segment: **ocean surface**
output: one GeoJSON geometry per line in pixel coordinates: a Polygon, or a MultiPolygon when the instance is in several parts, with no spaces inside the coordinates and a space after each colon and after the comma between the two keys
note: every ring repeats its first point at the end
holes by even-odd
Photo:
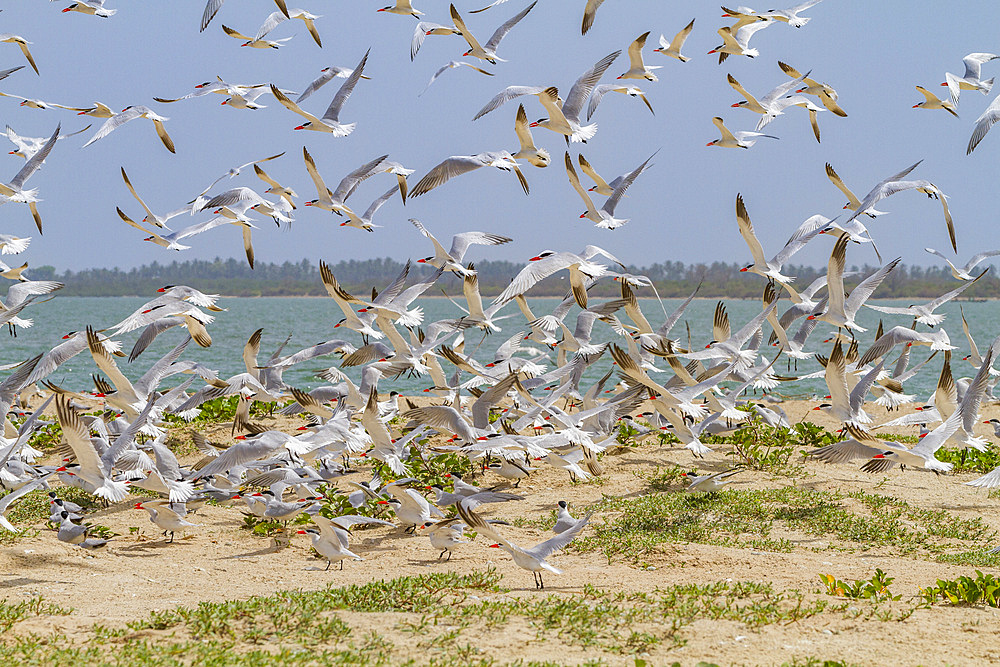
{"type": "MultiPolygon", "coordinates": [[[[290,336],[285,355],[323,341],[340,337],[360,346],[360,336],[342,327],[333,327],[343,316],[332,300],[325,298],[221,298],[217,304],[225,309],[209,327],[214,342],[209,349],[190,344],[182,358],[196,360],[218,371],[222,378],[243,372],[242,349],[251,332],[264,327],[259,364],[265,363],[277,346],[290,336]]],[[[92,326],[98,329],[112,326],[148,301],[138,297],[56,297],[47,302],[33,305],[21,314],[34,320],[33,327],[18,330],[16,338],[0,331],[0,363],[14,363],[42,353],[59,343],[65,334],[92,326]]],[[[956,348],[951,365],[956,378],[973,375],[975,369],[962,359],[970,348],[962,330],[959,307],[963,310],[981,352],[1000,332],[1000,301],[949,303],[939,310],[948,316],[943,324],[956,348]]],[[[513,302],[502,312],[513,316],[501,322],[502,331],[485,337],[478,329],[467,330],[466,352],[485,363],[492,360],[494,351],[513,334],[526,329],[522,315],[513,302]]],[[[670,335],[686,343],[690,329],[691,344],[696,350],[712,340],[711,322],[716,300],[694,300],[670,335]]],[[[91,374],[100,372],[86,351],[60,367],[49,379],[69,389],[93,391],[91,374]]],[[[119,368],[132,380],[140,376],[160,357],[181,341],[185,331],[179,327],[166,332],[133,363],[118,357],[119,368]]],[[[286,382],[306,390],[325,383],[313,375],[318,370],[339,365],[339,358],[334,355],[298,365],[284,374],[286,382]]],[[[904,316],[884,315],[866,308],[858,319],[869,331],[859,334],[862,353],[872,341],[881,315],[886,329],[898,325],[909,326],[912,320],[904,316]]],[[[922,402],[933,391],[941,366],[940,354],[906,385],[906,391],[922,402]]],[[[461,316],[460,308],[445,298],[426,298],[417,303],[424,311],[424,323],[461,316]]],[[[725,301],[733,331],[761,311],[760,301],[725,301]]],[[[788,397],[827,393],[822,379],[784,383],[774,392],[788,397]]],[[[415,393],[433,384],[428,376],[402,377],[382,383],[384,391],[395,389],[403,393],[415,393]]],[[[832,344],[822,342],[833,330],[822,322],[807,342],[807,350],[828,355],[832,344]]],[[[814,359],[799,361],[797,370],[782,359],[774,367],[779,374],[802,375],[821,369],[814,359]]],[[[641,308],[654,328],[665,320],[663,311],[654,299],[641,299],[641,308]]],[[[548,313],[561,301],[557,298],[538,298],[528,300],[537,317],[548,313]]],[[[596,380],[607,371],[612,361],[607,354],[591,368],[585,380],[596,380]]],[[[606,323],[595,323],[594,343],[618,339],[606,323]]],[[[910,356],[913,365],[930,355],[929,348],[918,347],[910,356]]],[[[140,330],[119,337],[127,354],[140,330]]],[[[681,303],[680,299],[663,301],[668,314],[681,303]]],[[[575,328],[576,306],[565,320],[571,330],[575,328]]],[[[882,305],[909,305],[901,301],[877,301],[882,305]]],[[[359,369],[345,369],[357,382],[359,369]]],[[[779,313],[789,306],[787,300],[779,303],[779,313]]],[[[168,378],[164,386],[176,385],[176,378],[168,378]]],[[[790,331],[790,336],[798,329],[798,321],[790,331]]],[[[889,359],[894,363],[898,350],[889,359]]],[[[622,322],[630,323],[622,312],[622,322]]],[[[444,362],[446,373],[452,367],[444,362]]]]}

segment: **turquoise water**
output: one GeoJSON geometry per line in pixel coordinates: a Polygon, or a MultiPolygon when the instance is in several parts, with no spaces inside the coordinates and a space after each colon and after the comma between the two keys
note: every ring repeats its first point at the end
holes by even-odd
{"type": "MultiPolygon", "coordinates": [[[[223,378],[243,371],[242,348],[249,335],[260,326],[264,329],[259,363],[264,363],[278,344],[291,335],[285,354],[331,338],[343,338],[360,346],[360,335],[333,325],[343,317],[332,300],[324,298],[264,298],[222,298],[218,304],[225,309],[209,327],[214,343],[209,349],[190,345],[184,355],[218,370],[223,378]]],[[[90,326],[100,328],[112,326],[147,301],[137,297],[57,297],[45,303],[34,305],[21,314],[34,320],[34,327],[19,330],[16,338],[0,333],[0,363],[10,363],[29,358],[55,346],[64,334],[90,326]]],[[[484,338],[478,330],[467,331],[466,353],[476,348],[475,357],[485,363],[508,337],[525,328],[524,319],[513,302],[503,312],[514,316],[500,322],[503,330],[484,338]]],[[[685,341],[689,324],[693,347],[702,347],[711,340],[711,322],[716,300],[694,300],[671,334],[685,341]]],[[[1000,302],[962,302],[962,307],[981,352],[1000,331],[1000,302]]],[[[58,384],[78,390],[92,390],[91,374],[99,371],[86,351],[63,365],[49,378],[58,384]]],[[[958,303],[948,303],[939,311],[948,314],[943,324],[957,348],[952,363],[956,378],[974,373],[972,367],[960,359],[968,353],[968,343],[962,330],[958,303]]],[[[182,339],[183,330],[176,328],[165,333],[133,364],[118,358],[119,365],[127,376],[135,378],[182,339]]],[[[333,356],[302,364],[284,374],[286,382],[306,389],[324,383],[312,375],[316,370],[339,364],[339,359],[333,356]]],[[[933,390],[941,365],[937,357],[906,386],[906,390],[922,400],[933,390]]],[[[417,302],[424,310],[426,323],[463,314],[445,298],[431,298],[417,302]]],[[[733,331],[760,311],[760,301],[726,301],[733,331]]],[[[786,395],[804,395],[827,392],[821,380],[783,384],[777,391],[786,395]]],[[[405,392],[416,392],[430,385],[429,377],[402,377],[381,386],[405,392]]],[[[859,320],[869,331],[859,335],[862,352],[872,340],[880,313],[864,308],[859,320]]],[[[832,329],[821,322],[810,339],[807,350],[829,355],[830,345],[821,342],[832,329]]],[[[643,299],[640,306],[655,329],[665,318],[656,300],[643,299]]],[[[561,300],[554,298],[537,298],[528,300],[537,317],[550,312],[561,300]]],[[[597,321],[594,330],[595,343],[618,338],[606,324],[597,321]]],[[[593,366],[587,379],[597,380],[607,370],[612,360],[607,355],[593,366]]],[[[900,316],[882,315],[885,327],[910,324],[910,319],[900,316]]],[[[799,361],[797,375],[820,369],[814,359],[799,361]]],[[[126,354],[140,331],[121,336],[126,354]]],[[[927,358],[926,348],[918,348],[911,356],[911,364],[927,358]]],[[[572,331],[575,327],[576,307],[565,320],[572,331]]],[[[663,302],[668,313],[681,302],[675,299],[663,302]]],[[[779,373],[787,372],[784,359],[775,366],[779,373]]],[[[908,305],[899,301],[878,301],[884,305],[908,305]]],[[[347,373],[357,379],[356,368],[347,373]]],[[[778,312],[788,305],[783,300],[778,312]]]]}

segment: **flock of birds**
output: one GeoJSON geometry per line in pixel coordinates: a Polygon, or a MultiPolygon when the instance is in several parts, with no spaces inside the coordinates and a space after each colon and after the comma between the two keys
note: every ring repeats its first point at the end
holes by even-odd
{"type": "MultiPolygon", "coordinates": [[[[875,240],[863,223],[893,194],[914,189],[940,201],[953,250],[958,247],[946,195],[929,180],[906,180],[919,161],[857,196],[828,163],[827,176],[848,198],[845,218],[809,217],[773,256],[758,241],[742,194],[735,198],[735,223],[753,259],[741,270],[766,277],[760,312],[734,331],[721,301],[715,312],[707,344],[671,334],[696,292],[670,314],[660,301],[640,302],[636,291],[655,288],[649,277],[628,273],[622,260],[592,244],[578,252],[546,250],[531,258],[501,293],[486,306],[469,250],[511,242],[499,232],[468,231],[443,245],[419,219],[410,220],[434,252],[415,261],[435,269],[427,278],[410,280],[410,264],[386,287],[358,297],[345,290],[327,264],[321,264],[322,283],[344,317],[331,328],[354,333],[287,354],[287,339],[261,362],[262,328],[255,331],[241,351],[246,371],[227,378],[184,355],[189,343],[209,347],[218,296],[172,284],[123,320],[68,333],[44,354],[5,365],[0,391],[4,431],[0,444],[0,527],[17,530],[3,515],[32,490],[49,489],[58,540],[95,549],[107,542],[88,534],[83,509],[59,498],[52,482],[78,487],[108,503],[125,503],[134,487],[160,496],[136,504],[165,535],[198,525],[189,519],[203,501],[242,502],[256,517],[285,523],[306,512],[316,527],[302,530],[328,564],[361,558],[350,550],[349,531],[358,525],[389,525],[424,534],[447,557],[469,529],[487,536],[543,587],[542,571],[559,572],[547,559],[581,533],[590,517],[573,518],[561,502],[554,536],[528,549],[502,536],[500,520],[484,518],[480,506],[524,500],[514,489],[540,467],[552,466],[581,481],[603,473],[600,455],[614,443],[623,420],[642,437],[668,430],[697,458],[711,451],[701,438],[742,428],[753,418],[779,429],[791,427],[778,402],[748,400],[745,393],[815,376],[826,380],[830,401],[817,406],[843,424],[844,440],[809,453],[812,458],[834,464],[865,458],[862,470],[877,473],[896,466],[947,472],[952,466],[934,455],[945,444],[983,449],[989,442],[975,431],[1000,372],[992,368],[999,337],[981,355],[963,315],[971,377],[953,377],[950,338],[938,309],[983,278],[974,268],[1000,250],[981,252],[960,268],[940,252],[960,285],[932,301],[903,308],[867,304],[901,260],[886,262],[847,291],[847,249],[870,245],[881,263],[875,240]],[[230,443],[217,444],[195,437],[202,459],[182,465],[167,445],[166,414],[193,420],[206,400],[238,396],[230,443]],[[424,487],[411,475],[420,460],[445,452],[464,456],[493,486],[478,487],[450,473],[451,488],[424,487]],[[930,363],[941,365],[936,391],[915,413],[878,425],[865,409],[871,394],[876,404],[894,409],[915,401],[904,383],[930,363]],[[454,318],[427,323],[417,300],[448,274],[461,281],[464,298],[454,318]],[[827,274],[803,288],[782,272],[797,252],[832,237],[827,274]],[[49,380],[56,370],[80,353],[95,361],[95,391],[88,397],[49,380]],[[535,315],[527,299],[538,282],[558,274],[571,288],[552,314],[535,315]],[[323,517],[320,491],[346,493],[354,508],[392,509],[395,523],[376,516],[323,517]],[[119,358],[134,364],[155,339],[172,329],[184,335],[134,382],[121,370],[119,358]],[[326,383],[307,392],[281,379],[287,369],[334,354],[341,362],[316,374],[326,383]],[[64,434],[59,464],[44,463],[32,440],[53,413],[64,434]],[[266,403],[284,415],[307,415],[307,424],[291,434],[253,422],[253,405],[266,403]],[[404,373],[429,377],[421,407],[385,387],[404,373]],[[377,460],[397,479],[338,483],[356,463],[377,460]],[[878,438],[876,429],[891,425],[920,427],[920,443],[910,448],[878,438]],[[867,306],[899,321],[866,340],[857,315],[867,306]],[[790,360],[817,358],[824,370],[796,377],[775,372],[781,355],[790,360]],[[487,364],[475,358],[485,338],[518,317],[487,364]],[[595,283],[617,280],[621,297],[598,302],[587,297],[595,283]],[[661,308],[666,321],[655,329],[641,308],[661,308]],[[585,372],[603,362],[608,368],[598,382],[584,382],[585,372]],[[821,321],[835,330],[821,345],[811,336],[821,321]],[[927,358],[910,365],[915,346],[929,348],[927,358]],[[122,336],[142,330],[128,353],[122,336]],[[182,374],[187,379],[167,389],[163,382],[182,374]],[[94,395],[105,410],[91,412],[94,395]]],[[[599,83],[622,52],[614,51],[585,71],[562,97],[557,86],[506,86],[477,113],[474,121],[519,98],[536,97],[547,115],[530,123],[523,103],[514,116],[520,150],[450,156],[409,187],[412,170],[382,154],[350,172],[331,191],[307,147],[301,154],[317,196],[302,204],[344,217],[342,224],[373,232],[375,215],[390,199],[418,197],[481,166],[514,173],[528,195],[524,164],[548,168],[552,155],[535,145],[532,130],[540,127],[563,136],[566,147],[594,139],[598,124],[589,122],[608,92],[622,93],[653,107],[636,82],[656,83],[658,66],[644,64],[645,32],[628,47],[629,68],[609,84],[599,83]],[[363,181],[383,174],[394,175],[392,187],[359,214],[346,202],[363,181]]],[[[232,168],[181,207],[159,215],[147,206],[123,168],[121,178],[146,215],[138,222],[119,206],[119,218],[165,249],[184,250],[193,237],[225,224],[241,228],[248,264],[254,263],[252,210],[289,225],[300,196],[261,168],[278,154],[232,168]],[[250,168],[269,187],[262,192],[245,186],[214,192],[216,186],[250,168]],[[167,224],[176,217],[203,213],[207,219],[174,231],[167,224]]],[[[259,109],[266,94],[305,120],[295,128],[345,137],[356,127],[340,115],[365,73],[369,52],[353,68],[329,67],[300,94],[273,85],[207,81],[179,98],[155,98],[164,105],[219,93],[230,108],[259,109]],[[333,78],[344,79],[321,118],[302,104],[333,78]]],[[[761,115],[755,131],[731,131],[715,117],[721,137],[708,146],[749,148],[766,135],[759,131],[791,108],[805,108],[818,142],[820,112],[846,116],[834,88],[780,62],[785,81],[763,95],[754,97],[730,74],[727,82],[745,99],[732,105],[761,115]]],[[[531,1],[481,44],[452,4],[449,23],[431,23],[407,0],[377,10],[418,18],[410,50],[414,59],[427,36],[460,36],[483,66],[452,60],[432,77],[463,66],[493,77],[502,40],[538,3],[531,1]]],[[[580,153],[563,156],[568,179],[587,209],[579,216],[610,230],[626,224],[615,211],[639,176],[652,167],[652,155],[629,172],[606,181],[580,153]],[[595,182],[585,188],[576,167],[595,182]]],[[[790,9],[759,12],[743,7],[722,10],[735,24],[720,28],[719,58],[759,55],[748,43],[755,32],[779,23],[800,29],[811,19],[800,15],[821,0],[811,0],[790,9]]],[[[64,136],[59,124],[47,139],[7,134],[26,164],[0,191],[6,201],[27,204],[41,233],[37,191],[25,187],[64,136]]],[[[0,305],[0,322],[12,331],[32,325],[23,311],[63,287],[59,282],[27,279],[27,266],[0,265],[4,277],[14,281],[0,305]]],[[[152,122],[166,149],[175,152],[163,118],[147,106],[78,108],[24,98],[21,106],[65,109],[105,120],[83,147],[142,117],[152,122]]],[[[973,52],[962,77],[946,73],[947,101],[918,86],[927,100],[915,106],[954,113],[962,90],[989,92],[994,79],[982,79],[980,68],[999,56],[973,52]]],[[[225,32],[253,48],[279,49],[287,39],[265,39],[288,19],[301,19],[319,47],[318,16],[275,0],[277,7],[252,38],[224,25],[225,32]]],[[[687,63],[683,50],[694,20],[652,51],[687,63]]],[[[730,482],[735,470],[689,478],[691,491],[715,492],[730,482]]],[[[978,120],[967,150],[973,151],[1000,113],[996,100],[978,120]]],[[[101,0],[87,0],[65,8],[105,18],[115,15],[101,0]]],[[[2,234],[0,254],[25,252],[30,238],[2,234]]],[[[602,1],[587,0],[581,30],[588,33],[602,1]]],[[[37,73],[26,39],[6,33],[0,41],[17,45],[37,73]]],[[[224,2],[209,0],[200,25],[204,31],[224,2]]],[[[969,485],[1000,487],[999,468],[969,485]]],[[[507,4],[497,0],[474,14],[507,4]]]]}

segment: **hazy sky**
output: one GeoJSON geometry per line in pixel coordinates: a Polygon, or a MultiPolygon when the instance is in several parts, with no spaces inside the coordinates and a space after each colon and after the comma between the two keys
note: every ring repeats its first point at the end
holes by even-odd
{"type": "MultiPolygon", "coordinates": [[[[121,181],[119,167],[125,167],[139,193],[157,213],[178,208],[232,166],[287,150],[286,156],[262,165],[269,174],[298,191],[300,202],[317,196],[301,159],[307,145],[331,189],[349,171],[384,152],[421,175],[449,155],[518,148],[513,129],[516,101],[473,123],[473,114],[507,85],[557,85],[564,94],[585,68],[651,29],[645,62],[660,65],[658,82],[641,82],[657,115],[636,100],[611,93],[593,117],[601,128],[589,145],[572,144],[608,179],[630,170],[658,149],[654,167],[639,178],[617,211],[632,222],[616,231],[601,230],[578,218],[584,207],[566,179],[563,136],[537,128],[534,139],[554,156],[550,168],[522,167],[532,189],[526,197],[512,175],[481,168],[403,205],[394,198],[378,213],[376,234],[339,226],[340,218],[300,206],[291,230],[279,230],[266,218],[254,236],[258,261],[423,257],[431,247],[406,220],[416,216],[446,244],[453,233],[483,229],[516,239],[503,248],[474,249],[469,256],[524,260],[546,248],[577,251],[590,242],[640,266],[662,260],[745,262],[750,256],[737,231],[733,201],[741,193],[767,253],[773,254],[800,222],[812,214],[839,215],[845,199],[825,178],[824,163],[829,161],[861,196],[881,179],[923,158],[913,177],[930,179],[948,194],[958,234],[959,260],[1000,243],[996,228],[998,129],[969,157],[964,152],[974,121],[993,97],[966,90],[958,114],[910,108],[924,98],[913,88],[920,84],[944,96],[944,72],[963,73],[962,57],[973,51],[999,52],[1000,4],[970,1],[954,11],[937,2],[822,2],[803,13],[813,19],[800,30],[778,23],[756,34],[751,42],[762,54],[754,59],[733,56],[721,65],[705,52],[722,42],[715,30],[726,23],[716,2],[606,1],[591,32],[580,36],[583,0],[542,0],[499,46],[506,61],[495,66],[465,58],[496,73],[490,78],[466,68],[447,72],[419,98],[433,71],[468,48],[460,37],[429,36],[414,63],[408,58],[414,18],[375,12],[386,0],[303,0],[302,7],[316,14],[324,48],[317,47],[299,20],[280,25],[269,37],[294,37],[281,50],[245,48],[222,32],[223,23],[251,35],[275,6],[270,0],[228,0],[204,34],[197,31],[204,3],[107,0],[119,12],[109,20],[62,10],[69,2],[6,2],[0,28],[28,38],[41,75],[25,68],[0,83],[0,91],[72,106],[87,106],[97,99],[116,109],[144,103],[165,116],[178,153],[167,153],[147,120],[135,120],[85,149],[80,147],[104,120],[18,106],[19,99],[0,98],[1,118],[21,135],[48,136],[60,121],[68,133],[94,122],[88,133],[59,142],[44,166],[28,183],[40,191],[45,236],[38,236],[25,205],[0,207],[0,232],[34,237],[25,258],[33,264],[75,269],[243,255],[238,228],[226,226],[190,240],[193,249],[180,253],[157,248],[117,218],[116,205],[138,220],[144,215],[121,181]],[[348,138],[291,129],[303,120],[266,95],[258,111],[231,110],[215,95],[160,105],[152,97],[178,97],[218,75],[232,83],[270,82],[300,92],[326,65],[354,66],[369,47],[368,81],[361,81],[340,117],[358,127],[348,138]],[[731,129],[754,129],[758,115],[729,105],[742,99],[725,81],[729,72],[758,97],[788,78],[777,68],[779,58],[837,88],[847,119],[821,113],[822,144],[814,141],[805,111],[793,108],[766,128],[781,140],[763,140],[748,151],[704,146],[718,135],[710,119],[719,114],[731,129]],[[697,22],[684,50],[692,59],[686,64],[651,52],[661,32],[669,39],[693,17],[697,22]]],[[[950,250],[939,203],[908,191],[879,204],[890,214],[869,225],[886,260],[899,255],[908,263],[935,264],[922,247],[950,250]]],[[[484,43],[495,28],[529,3],[513,0],[483,13],[468,15],[486,1],[455,0],[472,32],[484,43]]],[[[349,202],[359,212],[393,184],[386,174],[366,181],[349,202]]],[[[447,1],[413,0],[428,20],[450,24],[447,1]]],[[[338,78],[302,104],[320,117],[340,83],[338,78]]],[[[821,241],[795,259],[817,265],[825,263],[831,243],[821,241]]],[[[0,68],[26,63],[16,45],[0,43],[0,68]]],[[[267,188],[250,170],[218,187],[267,188]]],[[[11,155],[0,168],[0,180],[9,181],[24,162],[11,155]]],[[[848,264],[876,261],[870,250],[850,249],[848,264]]],[[[535,97],[523,98],[530,120],[546,115],[535,97]]],[[[611,81],[629,67],[624,51],[603,80],[611,81]]],[[[1000,72],[999,60],[983,65],[984,77],[1000,72]]],[[[174,218],[175,229],[202,218],[174,218]]]]}

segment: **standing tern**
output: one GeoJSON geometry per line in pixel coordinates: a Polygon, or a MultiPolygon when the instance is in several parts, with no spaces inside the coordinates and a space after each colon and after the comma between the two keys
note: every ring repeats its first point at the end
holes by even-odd
{"type": "Polygon", "coordinates": [[[565,547],[577,537],[589,521],[590,515],[577,521],[576,524],[554,537],[527,549],[521,547],[505,539],[484,519],[472,510],[467,503],[463,502],[457,505],[459,513],[463,520],[470,528],[497,541],[491,547],[504,549],[511,555],[516,565],[533,573],[536,589],[544,589],[544,583],[542,579],[542,571],[548,571],[554,574],[562,574],[561,570],[548,563],[547,559],[555,552],[565,547]]]}

